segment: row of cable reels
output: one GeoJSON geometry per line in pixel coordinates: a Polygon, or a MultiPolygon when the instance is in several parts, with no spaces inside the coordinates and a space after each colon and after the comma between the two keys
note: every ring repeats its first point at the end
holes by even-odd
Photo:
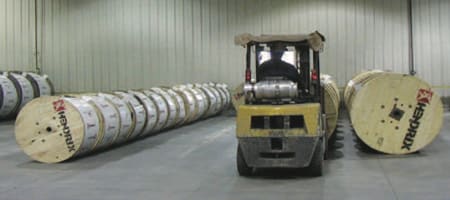
{"type": "Polygon", "coordinates": [[[17,142],[23,151],[34,160],[47,163],[56,163],[91,152],[103,149],[132,140],[148,136],[166,129],[177,127],[205,118],[216,115],[228,107],[231,97],[226,85],[222,84],[206,83],[208,84],[190,84],[171,87],[155,87],[150,89],[138,90],[119,91],[108,93],[100,93],[45,97],[34,100],[25,106],[17,118],[15,131],[17,142]]]}
{"type": "Polygon", "coordinates": [[[24,105],[33,99],[42,96],[51,95],[54,93],[53,86],[47,75],[41,75],[31,72],[23,72],[15,71],[13,72],[0,72],[0,119],[6,119],[11,118],[16,116],[16,115],[24,105]]]}

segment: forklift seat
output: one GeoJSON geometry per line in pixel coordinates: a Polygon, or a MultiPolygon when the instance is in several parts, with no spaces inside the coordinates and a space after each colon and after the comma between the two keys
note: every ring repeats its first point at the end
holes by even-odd
{"type": "Polygon", "coordinates": [[[269,77],[282,77],[297,83],[299,79],[299,75],[297,69],[292,65],[279,59],[271,59],[271,60],[264,62],[257,70],[257,81],[264,80],[268,78],[269,77]]]}

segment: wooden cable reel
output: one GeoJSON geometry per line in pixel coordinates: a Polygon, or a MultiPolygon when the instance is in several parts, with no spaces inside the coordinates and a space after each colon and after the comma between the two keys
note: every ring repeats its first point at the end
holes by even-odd
{"type": "Polygon", "coordinates": [[[55,163],[64,161],[91,151],[100,138],[101,124],[100,117],[92,104],[87,103],[85,100],[77,98],[61,97],[41,97],[30,102],[18,115],[15,126],[15,132],[16,140],[21,149],[30,157],[37,161],[47,163],[55,163]]]}
{"type": "Polygon", "coordinates": [[[334,132],[336,128],[338,119],[339,109],[340,99],[339,90],[336,84],[329,75],[325,74],[321,75],[321,84],[323,89],[324,87],[324,100],[327,125],[326,128],[327,137],[329,138],[334,132]]]}
{"type": "Polygon", "coordinates": [[[183,86],[177,86],[172,88],[183,98],[185,109],[186,107],[186,116],[184,122],[183,120],[183,124],[189,123],[193,121],[194,121],[194,117],[197,115],[198,111],[198,101],[197,103],[193,93],[191,91],[184,89],[187,87],[183,86]]]}
{"type": "Polygon", "coordinates": [[[115,143],[115,141],[118,136],[120,132],[120,116],[117,109],[114,104],[108,101],[103,97],[95,96],[81,96],[81,98],[85,100],[94,107],[96,112],[99,117],[101,126],[100,127],[100,131],[99,138],[95,145],[95,149],[102,149],[110,146],[115,143]]]}
{"type": "Polygon", "coordinates": [[[54,94],[54,87],[47,75],[42,75],[42,76],[35,73],[29,72],[25,72],[21,73],[31,84],[33,86],[34,94],[35,97],[45,96],[49,96],[53,94],[54,94]]]}
{"type": "Polygon", "coordinates": [[[178,117],[176,123],[175,121],[175,126],[179,126],[182,125],[186,118],[186,115],[187,111],[182,97],[174,90],[170,88],[163,88],[166,92],[174,98],[177,105],[177,109],[178,117]]]}
{"type": "Polygon", "coordinates": [[[205,86],[201,84],[196,84],[195,87],[199,89],[206,95],[207,107],[205,115],[205,117],[209,117],[215,115],[217,108],[217,107],[221,106],[217,98],[211,89],[207,86],[205,86]]]}
{"type": "Polygon", "coordinates": [[[6,76],[0,73],[0,118],[6,118],[12,115],[16,108],[19,103],[19,99],[17,91],[12,81],[6,76]]]}
{"type": "Polygon", "coordinates": [[[144,130],[145,126],[147,122],[147,114],[145,109],[143,105],[136,99],[134,95],[126,93],[127,92],[114,92],[114,94],[125,101],[130,109],[133,126],[133,131],[127,136],[128,140],[131,140],[137,138],[144,130]]]}
{"type": "Polygon", "coordinates": [[[35,98],[32,84],[23,76],[19,74],[15,73],[6,73],[8,78],[11,80],[15,87],[17,91],[19,101],[14,110],[13,113],[18,113],[21,108],[27,103],[31,101],[31,100],[35,98]]]}
{"type": "Polygon", "coordinates": [[[154,128],[154,132],[162,130],[165,128],[168,121],[169,115],[169,108],[166,102],[163,97],[155,92],[148,90],[143,90],[145,91],[141,91],[155,104],[155,109],[154,113],[158,116],[158,119],[156,123],[154,128]]]}
{"type": "Polygon", "coordinates": [[[130,134],[133,131],[134,127],[133,120],[131,116],[131,112],[130,108],[125,101],[118,97],[112,94],[103,93],[99,93],[98,96],[103,97],[108,101],[115,105],[116,108],[119,115],[119,123],[120,125],[119,134],[115,141],[116,144],[122,143],[127,141],[130,134]]]}
{"type": "Polygon", "coordinates": [[[198,104],[198,113],[194,116],[193,121],[195,121],[204,117],[204,116],[207,111],[207,107],[208,107],[207,103],[206,96],[200,89],[191,87],[187,87],[186,90],[191,91],[194,96],[195,100],[198,104]]]}
{"type": "Polygon", "coordinates": [[[161,88],[153,87],[155,88],[151,88],[150,91],[154,92],[162,97],[163,100],[167,106],[167,111],[168,115],[167,117],[167,121],[164,127],[165,128],[170,128],[176,125],[176,123],[178,120],[179,115],[178,110],[178,103],[176,99],[168,93],[162,89],[161,88]]]}
{"type": "Polygon", "coordinates": [[[383,71],[379,70],[373,70],[369,71],[366,71],[359,74],[354,77],[350,80],[345,88],[344,93],[344,102],[347,108],[351,107],[351,101],[353,96],[355,92],[355,90],[359,89],[363,84],[380,75],[382,75],[383,71]]]}
{"type": "Polygon", "coordinates": [[[434,92],[429,84],[418,78],[413,76],[401,74],[385,72],[378,72],[374,73],[366,72],[363,81],[352,81],[357,84],[352,85],[346,90],[351,91],[346,97],[347,102],[352,124],[358,137],[366,144],[370,147],[381,152],[392,154],[406,154],[418,151],[432,142],[439,133],[443,122],[443,106],[439,95],[434,92]]]}
{"type": "Polygon", "coordinates": [[[222,98],[220,94],[219,89],[216,88],[207,84],[204,84],[205,87],[209,87],[210,91],[212,92],[215,97],[217,101],[217,104],[214,111],[214,115],[218,114],[219,113],[222,111],[226,104],[226,100],[222,98]]]}
{"type": "Polygon", "coordinates": [[[216,115],[222,111],[226,103],[224,99],[222,99],[218,89],[214,87],[210,86],[206,84],[204,84],[204,87],[208,88],[212,94],[216,101],[215,107],[213,108],[212,115],[216,115]]]}
{"type": "Polygon", "coordinates": [[[144,107],[145,111],[146,120],[145,125],[143,130],[140,134],[139,136],[146,136],[153,133],[154,132],[160,130],[157,128],[159,128],[158,124],[160,120],[160,116],[157,109],[156,104],[147,96],[142,92],[129,90],[128,93],[134,95],[134,96],[139,102],[144,107]]]}
{"type": "Polygon", "coordinates": [[[223,109],[227,109],[229,106],[231,102],[231,94],[229,90],[227,85],[225,84],[214,84],[215,87],[222,91],[224,95],[223,97],[225,98],[225,102],[226,102],[223,108],[223,109]]]}

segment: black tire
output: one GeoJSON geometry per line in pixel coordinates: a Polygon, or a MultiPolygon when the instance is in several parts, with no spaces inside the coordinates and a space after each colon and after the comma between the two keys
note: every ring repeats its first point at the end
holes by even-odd
{"type": "Polygon", "coordinates": [[[332,146],[336,143],[337,139],[337,134],[338,134],[336,130],[330,137],[328,141],[329,148],[330,147],[334,147],[332,146]]]}
{"type": "Polygon", "coordinates": [[[253,171],[253,168],[248,166],[245,160],[241,149],[239,145],[238,144],[237,151],[237,169],[240,176],[251,176],[253,171]]]}
{"type": "Polygon", "coordinates": [[[325,148],[324,153],[324,160],[328,160],[329,158],[329,149],[330,151],[329,142],[329,138],[328,140],[327,136],[324,136],[323,140],[325,140],[324,145],[325,148]]]}
{"type": "Polygon", "coordinates": [[[309,174],[314,177],[322,176],[323,174],[324,156],[324,150],[323,139],[325,139],[326,138],[322,138],[316,146],[314,153],[309,166],[308,169],[309,174]]]}

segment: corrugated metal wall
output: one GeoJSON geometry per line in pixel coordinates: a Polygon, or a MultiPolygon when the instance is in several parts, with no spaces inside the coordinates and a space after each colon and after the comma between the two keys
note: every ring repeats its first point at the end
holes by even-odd
{"type": "Polygon", "coordinates": [[[327,37],[326,49],[322,56],[322,64],[324,71],[336,77],[341,86],[355,74],[365,68],[384,68],[407,73],[408,64],[407,13],[407,2],[403,0],[287,0],[280,1],[266,0],[135,0],[131,1],[119,0],[102,1],[98,0],[43,0],[43,28],[42,33],[43,43],[41,47],[43,71],[51,75],[58,91],[86,91],[149,87],[154,85],[209,81],[217,81],[235,85],[243,80],[244,58],[244,49],[233,45],[233,35],[244,32],[259,33],[289,33],[308,32],[319,30],[327,37]]]}
{"type": "Polygon", "coordinates": [[[413,7],[413,16],[414,24],[413,28],[414,36],[415,59],[418,75],[428,81],[438,89],[443,96],[450,96],[450,13],[450,1],[446,0],[414,0],[413,7]]]}
{"type": "MultiPolygon", "coordinates": [[[[366,68],[383,68],[407,73],[408,63],[407,26],[407,9],[406,0],[383,1],[375,0],[285,0],[281,1],[261,0],[230,0],[226,1],[214,0],[136,0],[132,1],[118,0],[103,1],[99,0],[39,0],[38,15],[42,29],[38,31],[40,61],[44,73],[50,74],[60,92],[90,91],[148,87],[155,85],[205,81],[219,81],[235,85],[243,79],[244,49],[233,45],[233,36],[241,32],[262,33],[294,33],[318,30],[327,36],[326,48],[322,56],[322,64],[324,71],[336,77],[341,86],[356,73],[366,68]]],[[[445,0],[413,0],[413,9],[415,61],[418,75],[433,84],[446,96],[450,95],[449,65],[450,41],[448,37],[450,30],[450,2],[445,0]]],[[[35,20],[34,1],[26,0],[0,0],[0,70],[35,70],[35,20]]]]}
{"type": "Polygon", "coordinates": [[[35,70],[35,59],[34,55],[35,49],[35,12],[34,1],[28,0],[0,0],[0,71],[13,70],[35,70]]]}

